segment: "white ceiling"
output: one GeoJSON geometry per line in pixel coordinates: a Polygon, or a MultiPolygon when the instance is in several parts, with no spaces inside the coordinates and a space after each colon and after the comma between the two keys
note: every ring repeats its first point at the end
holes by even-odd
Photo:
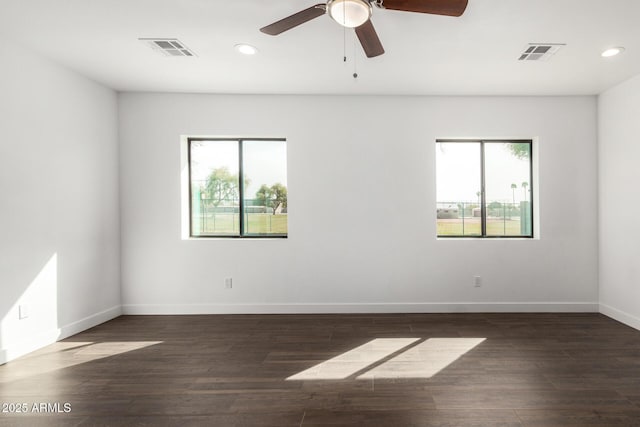
{"type": "Polygon", "coordinates": [[[551,95],[596,94],[640,72],[640,0],[470,0],[464,16],[457,18],[375,9],[372,20],[387,52],[380,57],[367,60],[358,44],[355,57],[353,30],[347,30],[347,64],[343,62],[343,29],[326,15],[275,37],[262,34],[259,28],[314,4],[314,0],[0,0],[0,33],[118,91],[206,92],[212,93],[361,94],[527,95],[551,95]],[[137,39],[142,37],[178,38],[197,54],[196,58],[164,58],[137,39]],[[517,62],[518,54],[530,43],[567,43],[564,48],[548,62],[517,62]],[[249,43],[261,50],[258,55],[250,57],[236,53],[233,46],[238,43],[249,43]],[[602,59],[599,52],[610,46],[625,46],[627,51],[616,58],[602,59]],[[359,78],[353,80],[354,58],[359,78]]]}

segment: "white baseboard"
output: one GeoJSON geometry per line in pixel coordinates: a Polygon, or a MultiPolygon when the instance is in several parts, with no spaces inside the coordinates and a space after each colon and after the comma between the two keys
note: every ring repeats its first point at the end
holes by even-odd
{"type": "Polygon", "coordinates": [[[599,312],[611,318],[629,326],[638,330],[640,330],[640,318],[612,307],[605,304],[599,304],[599,312]]]}
{"type": "Polygon", "coordinates": [[[122,306],[122,313],[126,315],[176,315],[199,314],[308,314],[343,313],[458,313],[507,312],[598,312],[598,303],[563,303],[555,302],[533,303],[519,303],[509,302],[507,303],[352,303],[338,304],[332,303],[266,304],[126,304],[122,306]]]}
{"type": "Polygon", "coordinates": [[[114,306],[114,307],[84,318],[64,326],[60,330],[60,335],[58,339],[63,339],[113,319],[122,315],[122,306],[114,306]]]}
{"type": "Polygon", "coordinates": [[[9,348],[0,349],[0,365],[8,362],[22,356],[63,339],[93,327],[117,317],[122,314],[122,306],[116,306],[55,329],[44,331],[36,336],[30,336],[29,339],[13,345],[9,348]]]}

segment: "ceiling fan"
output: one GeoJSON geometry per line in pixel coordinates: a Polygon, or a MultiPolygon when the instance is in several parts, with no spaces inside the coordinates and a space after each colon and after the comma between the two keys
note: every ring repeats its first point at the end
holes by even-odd
{"type": "Polygon", "coordinates": [[[269,35],[277,35],[320,16],[327,14],[340,25],[350,28],[354,28],[357,36],[367,57],[375,57],[384,53],[384,49],[370,19],[373,12],[373,6],[380,9],[384,9],[460,17],[466,9],[468,0],[327,0],[326,3],[317,4],[262,28],[259,31],[269,35]]]}

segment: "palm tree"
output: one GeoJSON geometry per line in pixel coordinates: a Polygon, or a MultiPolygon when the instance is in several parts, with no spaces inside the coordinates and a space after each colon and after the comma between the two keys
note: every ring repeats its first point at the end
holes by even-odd
{"type": "Polygon", "coordinates": [[[526,182],[522,182],[522,184],[521,184],[523,188],[524,194],[524,201],[528,200],[527,199],[527,190],[528,182],[524,181],[526,182]]]}
{"type": "Polygon", "coordinates": [[[475,193],[477,194],[476,195],[478,199],[478,205],[480,205],[480,200],[481,192],[479,191],[475,193]]]}

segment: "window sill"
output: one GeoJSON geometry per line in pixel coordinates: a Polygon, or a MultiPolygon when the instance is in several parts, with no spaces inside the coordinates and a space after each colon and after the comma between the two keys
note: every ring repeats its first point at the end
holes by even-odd
{"type": "Polygon", "coordinates": [[[469,241],[525,241],[540,240],[539,237],[482,237],[457,237],[451,236],[453,237],[436,237],[436,240],[441,241],[462,241],[460,240],[469,241]]]}
{"type": "Polygon", "coordinates": [[[214,236],[206,237],[183,237],[182,240],[185,241],[248,241],[280,241],[287,240],[289,236],[256,236],[238,237],[236,236],[232,237],[214,236]]]}

